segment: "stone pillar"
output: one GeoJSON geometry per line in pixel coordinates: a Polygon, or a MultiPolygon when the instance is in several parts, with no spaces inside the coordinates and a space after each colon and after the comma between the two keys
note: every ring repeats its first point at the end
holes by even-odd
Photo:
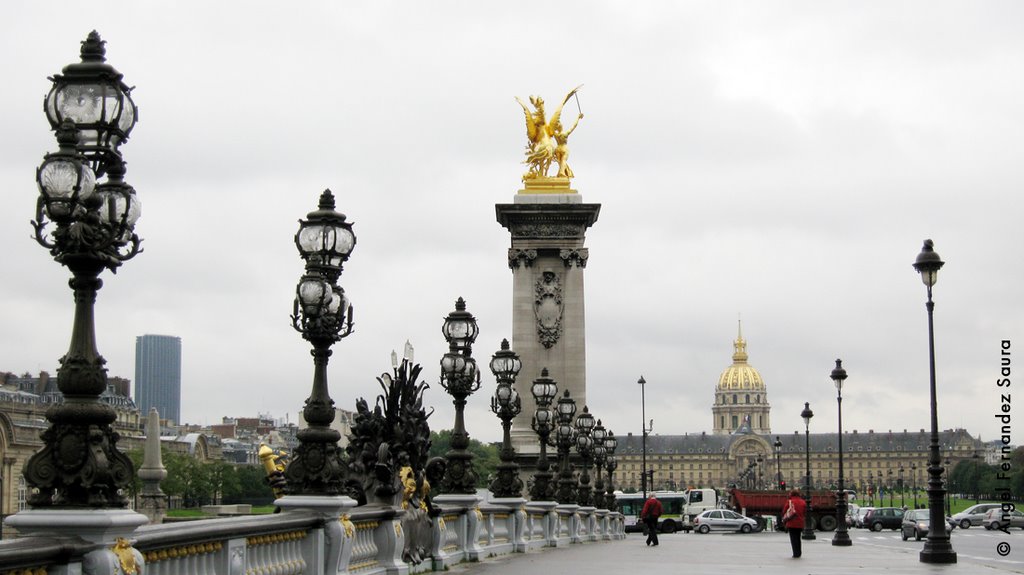
{"type": "MultiPolygon", "coordinates": [[[[601,204],[584,204],[581,195],[569,188],[567,181],[564,187],[547,187],[529,184],[514,197],[514,204],[496,204],[497,221],[511,233],[511,247],[508,252],[508,264],[513,273],[512,347],[522,360],[522,369],[515,386],[521,397],[530,398],[532,383],[546,367],[561,390],[568,389],[581,410],[586,403],[586,370],[584,280],[584,271],[589,253],[584,246],[586,230],[596,222],[601,204]]],[[[512,423],[512,444],[519,454],[534,454],[539,452],[538,438],[530,426],[534,409],[524,408],[512,423]]]]}
{"type": "Polygon", "coordinates": [[[167,498],[160,488],[161,481],[166,478],[167,472],[162,463],[159,414],[156,408],[151,408],[146,421],[146,436],[144,450],[144,461],[138,472],[142,485],[138,511],[148,517],[151,524],[160,524],[166,515],[167,509],[167,498]]]}

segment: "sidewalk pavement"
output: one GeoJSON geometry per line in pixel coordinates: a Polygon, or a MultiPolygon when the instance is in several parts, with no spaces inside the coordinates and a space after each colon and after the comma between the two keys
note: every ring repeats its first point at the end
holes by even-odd
{"type": "Polygon", "coordinates": [[[856,540],[852,547],[833,547],[829,536],[812,541],[803,541],[802,558],[792,559],[788,536],[784,533],[765,533],[756,534],[678,534],[661,536],[659,547],[646,547],[643,534],[629,534],[625,540],[596,542],[494,558],[478,563],[464,563],[451,567],[451,573],[470,575],[535,575],[539,573],[571,573],[636,575],[641,574],[743,574],[755,572],[759,575],[848,575],[852,573],[931,574],[951,574],[1024,573],[1024,562],[997,559],[991,562],[978,557],[959,556],[957,565],[932,565],[919,562],[921,544],[902,546],[877,545],[856,540]]]}

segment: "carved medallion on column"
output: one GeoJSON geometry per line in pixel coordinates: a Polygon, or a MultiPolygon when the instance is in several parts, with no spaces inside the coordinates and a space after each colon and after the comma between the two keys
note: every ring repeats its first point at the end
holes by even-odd
{"type": "Polygon", "coordinates": [[[562,331],[563,306],[562,297],[562,288],[559,276],[551,270],[545,270],[536,282],[534,308],[539,342],[546,348],[551,348],[560,338],[562,331]]]}

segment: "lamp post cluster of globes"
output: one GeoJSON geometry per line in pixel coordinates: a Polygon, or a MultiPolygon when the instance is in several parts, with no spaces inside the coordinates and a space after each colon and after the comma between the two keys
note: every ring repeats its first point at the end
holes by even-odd
{"type": "MultiPolygon", "coordinates": [[[[126,165],[121,151],[138,119],[138,110],[122,75],[106,61],[105,43],[94,30],[81,44],[80,59],[52,77],[52,87],[44,100],[44,111],[57,139],[57,151],[46,154],[35,175],[39,193],[33,226],[35,240],[71,272],[75,307],[69,351],[61,358],[56,381],[65,401],[46,412],[51,426],[41,435],[45,446],[28,460],[23,474],[33,490],[28,504],[34,508],[125,508],[125,493],[135,473],[130,459],[117,449],[118,435],[111,428],[116,412],[98,399],[107,386],[105,363],[96,346],[94,308],[104,269],[112,272],[143,251],[134,227],[142,210],[135,189],[125,181],[126,165]]],[[[327,369],[331,346],[353,332],[353,308],[338,282],[357,239],[345,215],[336,211],[333,193],[327,189],[320,197],[318,208],[301,221],[294,240],[306,267],[297,285],[292,317],[293,327],[311,344],[314,363],[313,387],[302,411],[309,426],[298,434],[300,443],[286,472],[288,493],[334,495],[341,492],[344,468],[336,430],[329,428],[336,410],[328,392],[327,369]]],[[[545,368],[531,386],[536,405],[531,424],[541,443],[536,472],[528,494],[535,500],[613,508],[616,437],[584,407],[581,414],[567,389],[558,397],[558,387],[545,368]],[[557,449],[557,478],[547,457],[547,447],[557,449]],[[579,474],[574,473],[573,449],[582,463],[579,474]],[[590,474],[592,466],[597,477],[592,488],[590,474]]],[[[452,397],[457,412],[441,492],[474,494],[477,482],[464,419],[467,398],[480,388],[480,377],[471,348],[480,330],[461,297],[441,328],[450,350],[441,359],[441,384],[452,397]]],[[[928,239],[913,265],[927,289],[931,437],[927,470],[930,523],[928,539],[920,555],[921,562],[952,563],[957,559],[943,525],[943,468],[939,453],[936,394],[932,290],[943,262],[928,239]]],[[[496,497],[521,497],[523,487],[510,438],[511,421],[522,412],[521,400],[514,385],[523,363],[504,340],[488,364],[497,381],[490,407],[502,422],[503,438],[498,469],[490,488],[496,497]]],[[[845,522],[846,507],[842,439],[842,387],[847,375],[839,359],[830,376],[836,386],[839,422],[838,528],[832,545],[851,545],[845,522]]],[[[807,468],[805,497],[810,499],[809,426],[813,412],[804,404],[807,468]]],[[[775,444],[778,468],[779,443],[775,444]]]]}

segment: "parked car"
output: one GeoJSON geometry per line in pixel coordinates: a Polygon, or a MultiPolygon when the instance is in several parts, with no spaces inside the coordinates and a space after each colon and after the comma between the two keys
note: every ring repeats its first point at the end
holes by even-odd
{"type": "MultiPolygon", "coordinates": [[[[901,528],[901,537],[904,542],[912,536],[918,541],[927,536],[929,530],[930,520],[930,510],[926,509],[908,510],[903,516],[901,528]]],[[[953,526],[949,521],[944,521],[945,527],[947,534],[951,533],[953,526]]]]}
{"type": "Polygon", "coordinates": [[[896,507],[881,507],[870,510],[865,516],[863,522],[864,526],[874,531],[880,531],[884,528],[896,530],[901,528],[904,514],[904,510],[896,507]]]}
{"type": "Polygon", "coordinates": [[[846,523],[848,527],[852,527],[856,525],[856,517],[859,513],[860,507],[859,505],[850,503],[847,510],[846,523]]]}
{"type": "Polygon", "coordinates": [[[998,509],[1002,506],[997,503],[982,503],[971,506],[959,513],[953,515],[952,518],[960,528],[967,529],[972,526],[977,526],[981,525],[986,513],[992,509],[998,509]]]}
{"type": "Polygon", "coordinates": [[[990,510],[985,514],[981,524],[987,529],[992,530],[996,530],[1005,528],[1018,527],[1024,529],[1024,513],[1016,510],[1010,511],[1004,511],[1001,506],[990,510]]]}
{"type": "Polygon", "coordinates": [[[744,533],[749,533],[757,528],[758,524],[756,520],[750,518],[727,509],[706,510],[695,517],[693,524],[698,533],[705,534],[712,530],[721,530],[738,531],[744,533]]]}
{"type": "Polygon", "coordinates": [[[872,507],[861,507],[857,510],[857,514],[854,518],[855,526],[859,528],[865,527],[864,521],[864,517],[871,511],[876,508],[872,507]]]}

